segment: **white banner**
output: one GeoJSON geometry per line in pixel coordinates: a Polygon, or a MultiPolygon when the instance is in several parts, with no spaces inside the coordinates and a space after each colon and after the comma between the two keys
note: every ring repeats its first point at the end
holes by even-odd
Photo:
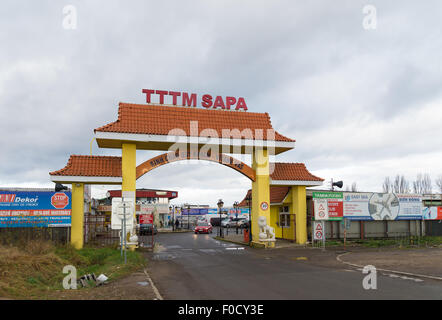
{"type": "Polygon", "coordinates": [[[328,204],[327,199],[314,199],[314,208],[315,220],[327,220],[329,219],[328,212],[328,204]]]}
{"type": "Polygon", "coordinates": [[[111,225],[111,229],[116,230],[121,230],[124,217],[126,218],[126,230],[131,230],[134,225],[134,221],[135,203],[134,198],[125,198],[123,203],[127,204],[125,210],[123,206],[122,198],[112,198],[112,206],[111,225]]]}
{"type": "Polygon", "coordinates": [[[385,193],[344,193],[344,218],[355,220],[418,220],[422,219],[422,197],[418,195],[385,193]]]}

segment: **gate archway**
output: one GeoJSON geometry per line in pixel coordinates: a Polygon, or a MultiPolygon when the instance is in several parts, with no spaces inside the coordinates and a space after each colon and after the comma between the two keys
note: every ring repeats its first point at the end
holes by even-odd
{"type": "Polygon", "coordinates": [[[135,200],[136,180],[144,174],[161,165],[174,161],[194,158],[193,154],[187,150],[194,150],[198,153],[206,147],[210,150],[220,150],[229,154],[250,154],[252,158],[252,167],[222,153],[197,157],[201,160],[214,161],[230,167],[248,177],[252,183],[252,229],[253,241],[259,244],[273,244],[274,240],[266,238],[262,231],[262,222],[270,224],[270,184],[290,186],[293,204],[290,208],[292,214],[296,215],[296,241],[301,244],[307,242],[307,223],[305,186],[322,184],[322,179],[317,180],[312,184],[308,172],[290,164],[281,165],[281,174],[271,176],[269,156],[282,153],[294,148],[295,140],[285,137],[273,129],[269,115],[265,113],[241,112],[155,105],[144,105],[120,103],[117,120],[94,130],[96,142],[100,148],[108,148],[121,149],[122,157],[80,156],[72,156],[65,168],[50,173],[52,182],[72,183],[72,210],[71,243],[77,248],[83,248],[83,230],[84,184],[121,184],[123,197],[135,200]],[[186,152],[177,154],[173,152],[168,152],[136,166],[136,150],[172,151],[178,143],[186,152]]]}
{"type": "Polygon", "coordinates": [[[137,180],[150,171],[161,166],[178,161],[189,160],[201,160],[215,162],[231,168],[237,171],[242,174],[248,178],[252,181],[255,181],[255,171],[251,167],[244,163],[230,156],[223,154],[208,154],[204,155],[198,152],[194,153],[188,152],[169,152],[157,156],[150,159],[137,166],[136,171],[136,178],[137,180]]]}

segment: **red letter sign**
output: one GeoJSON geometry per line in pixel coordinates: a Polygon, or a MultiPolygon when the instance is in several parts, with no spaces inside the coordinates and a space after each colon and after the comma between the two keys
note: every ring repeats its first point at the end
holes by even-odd
{"type": "Polygon", "coordinates": [[[212,105],[212,96],[207,94],[202,97],[203,102],[202,100],[202,106],[206,108],[210,108],[212,105]]]}
{"type": "Polygon", "coordinates": [[[156,92],[154,91],[156,90],[147,89],[143,89],[142,92],[146,94],[146,103],[151,103],[151,94],[156,92]]]}

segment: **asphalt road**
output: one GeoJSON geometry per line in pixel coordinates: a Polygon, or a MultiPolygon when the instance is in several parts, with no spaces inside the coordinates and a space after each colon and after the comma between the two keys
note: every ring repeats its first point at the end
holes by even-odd
{"type": "Polygon", "coordinates": [[[365,275],[362,271],[349,268],[336,262],[334,255],[325,253],[323,266],[311,263],[307,260],[295,260],[290,258],[279,249],[275,250],[254,249],[213,239],[214,235],[196,235],[192,233],[166,234],[159,234],[155,241],[161,245],[158,252],[149,254],[149,272],[154,282],[165,299],[333,299],[442,299],[442,283],[438,281],[408,278],[392,277],[377,272],[377,290],[363,290],[362,282],[365,275]]]}

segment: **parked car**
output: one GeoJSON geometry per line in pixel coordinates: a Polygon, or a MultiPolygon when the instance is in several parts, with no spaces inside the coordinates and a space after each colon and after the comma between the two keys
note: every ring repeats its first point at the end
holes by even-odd
{"type": "Polygon", "coordinates": [[[239,227],[240,220],[241,221],[246,219],[242,218],[228,218],[221,221],[221,225],[222,227],[233,228],[239,227]]]}
{"type": "Polygon", "coordinates": [[[197,225],[194,230],[195,234],[204,233],[212,233],[213,229],[211,224],[210,224],[205,221],[199,221],[197,225]]]}
{"type": "Polygon", "coordinates": [[[228,228],[233,227],[235,223],[229,218],[228,218],[221,220],[221,227],[228,228]]]}
{"type": "Polygon", "coordinates": [[[157,229],[155,225],[149,224],[140,224],[140,235],[152,235],[152,228],[153,230],[153,234],[156,235],[157,233],[157,229]]]}
{"type": "Polygon", "coordinates": [[[237,225],[239,228],[247,228],[251,225],[250,224],[249,220],[248,220],[244,218],[240,218],[242,219],[238,220],[237,225]]]}
{"type": "Polygon", "coordinates": [[[213,226],[220,226],[220,218],[218,217],[214,218],[216,217],[214,217],[210,219],[210,224],[213,226]]]}

